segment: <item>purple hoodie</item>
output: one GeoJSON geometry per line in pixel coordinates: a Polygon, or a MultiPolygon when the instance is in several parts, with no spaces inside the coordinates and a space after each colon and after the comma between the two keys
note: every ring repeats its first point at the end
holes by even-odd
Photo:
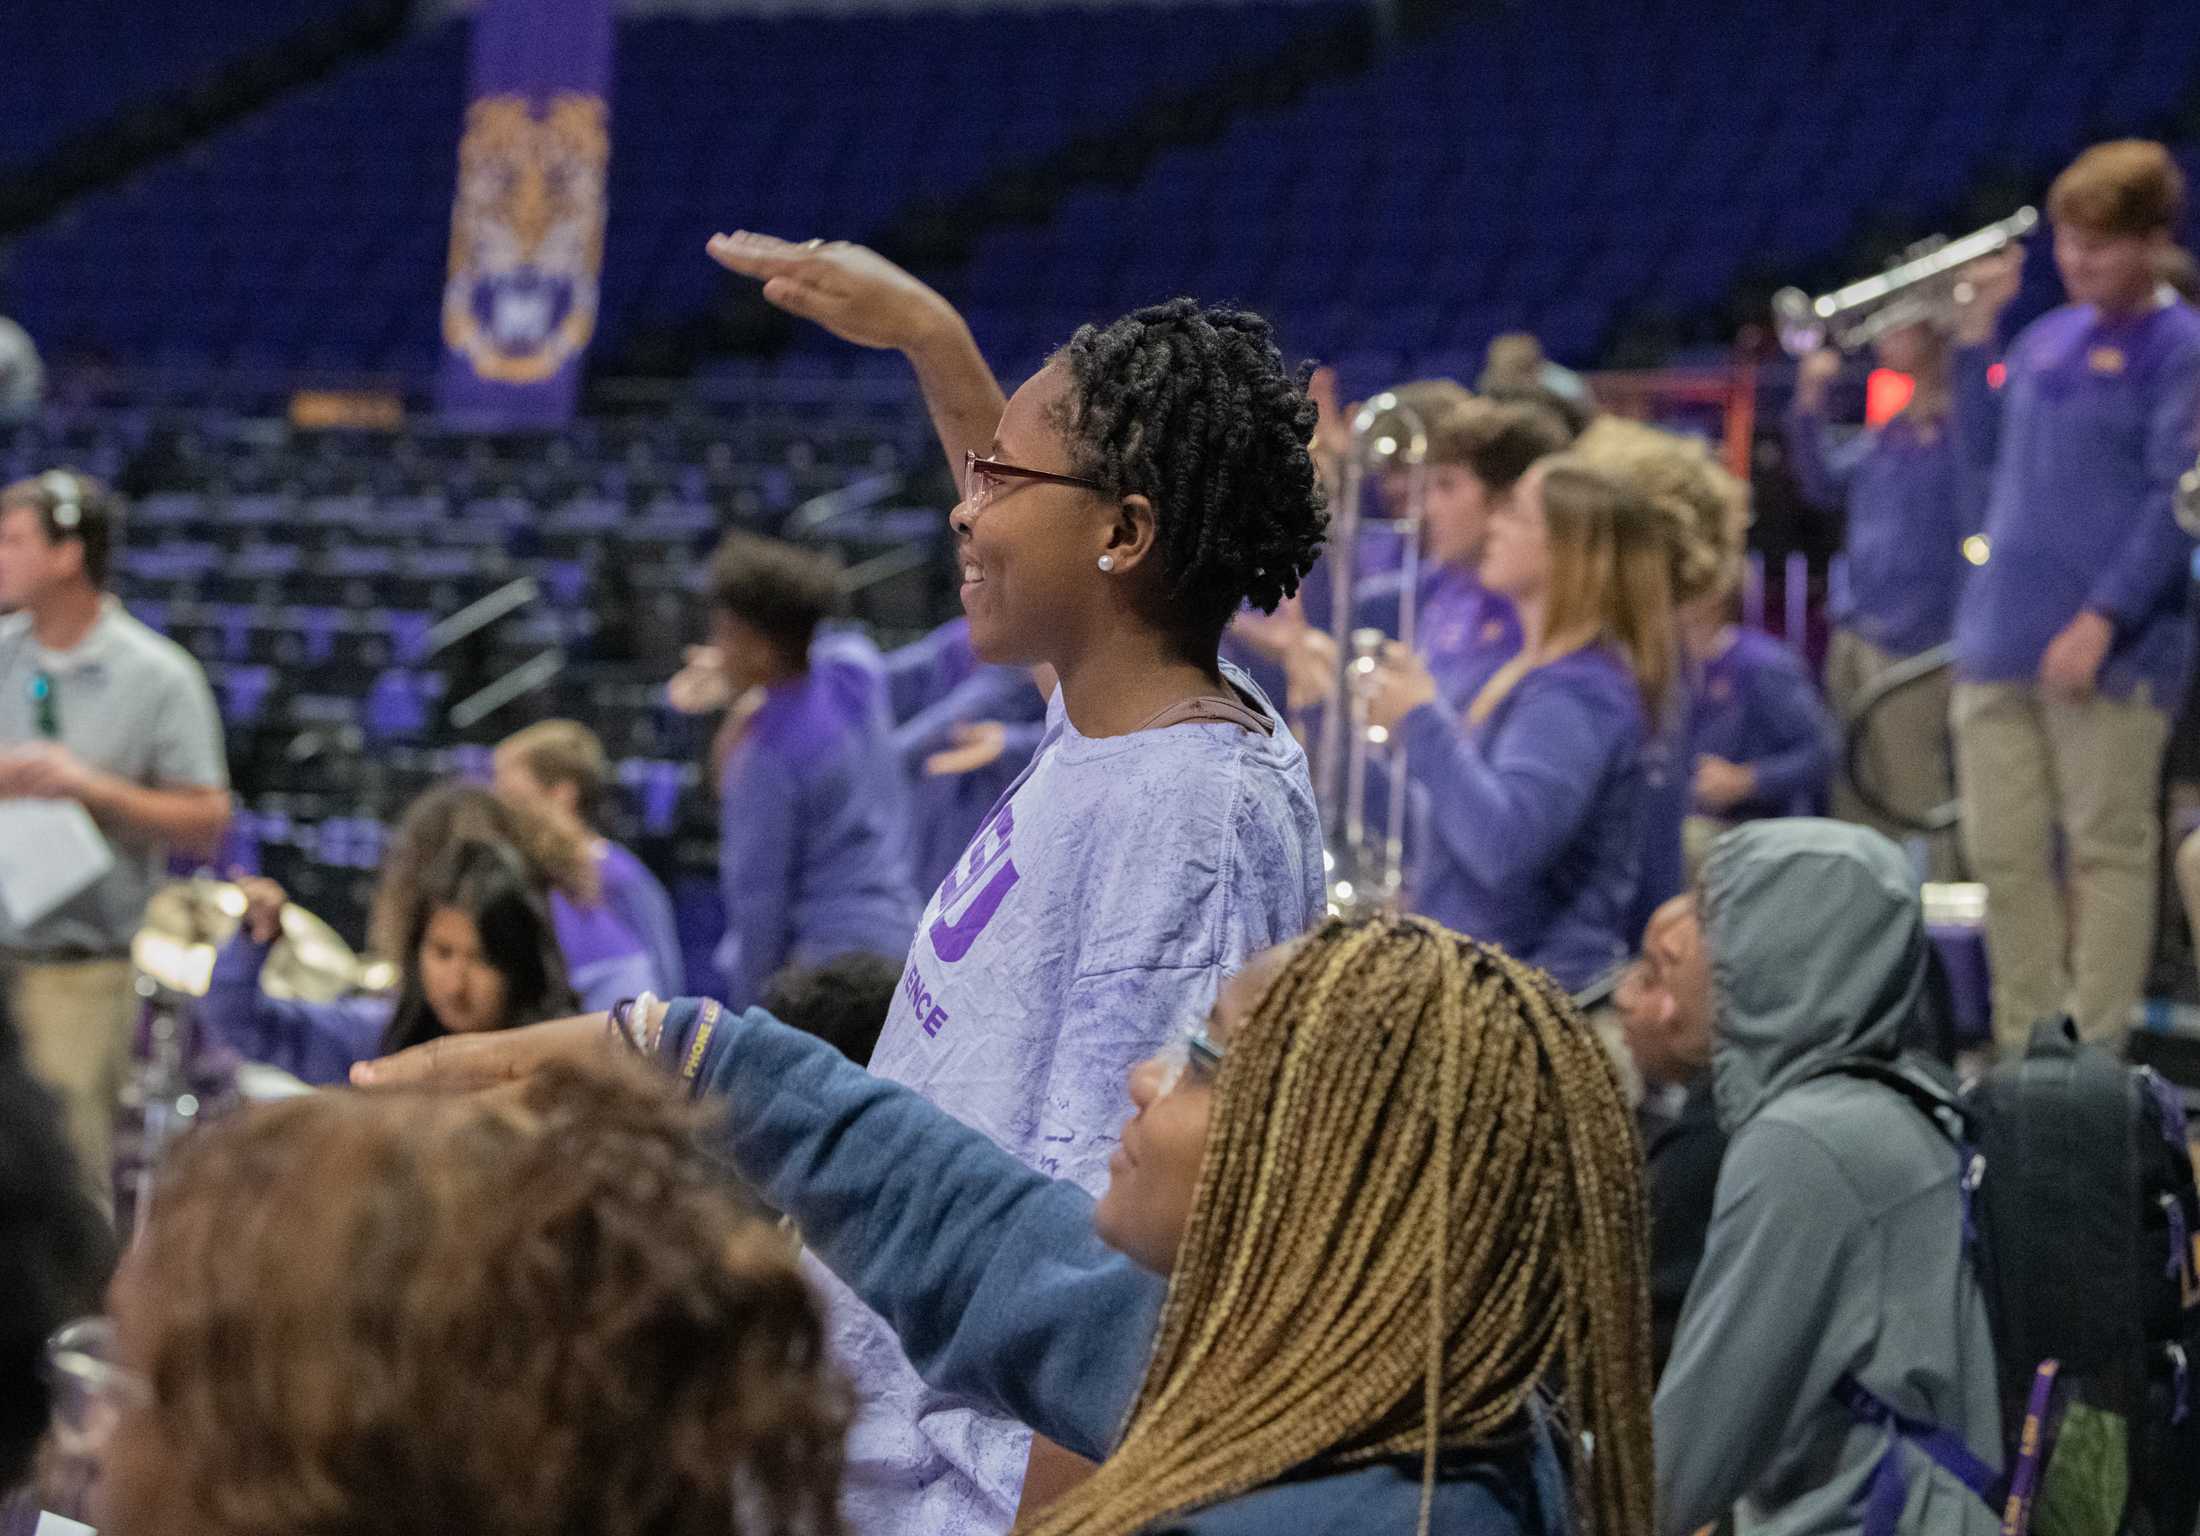
{"type": "Polygon", "coordinates": [[[2083,609],[2109,618],[2115,638],[2098,677],[2101,693],[2122,698],[2144,685],[2157,708],[2171,709],[2182,699],[2188,647],[2186,601],[2193,544],[2171,513],[2176,481],[2194,464],[2196,424],[2200,424],[2200,312],[2174,301],[2135,316],[2105,319],[2092,306],[2064,306],[2028,326],[2008,348],[2005,386],[1997,393],[1987,382],[1988,348],[1967,348],[1957,353],[1955,377],[1958,443],[1968,462],[1992,476],[1985,521],[1990,556],[1968,581],[1955,624],[1959,679],[1974,682],[2033,682],[2048,643],[2083,609]]]}
{"type": "Polygon", "coordinates": [[[882,659],[860,635],[836,632],[817,638],[806,673],[772,687],[727,762],[721,799],[721,878],[728,928],[714,955],[729,1005],[747,1007],[774,973],[789,963],[816,963],[853,950],[895,955],[906,950],[918,905],[911,877],[906,784],[891,748],[882,659]]]}
{"type": "Polygon", "coordinates": [[[1440,701],[1416,708],[1400,724],[1410,774],[1428,793],[1428,826],[1421,831],[1410,908],[1544,968],[1569,990],[1581,989],[1626,956],[1632,937],[1624,929],[1639,878],[1645,725],[1639,689],[1624,663],[1608,649],[1592,645],[1526,672],[1482,724],[1471,726],[1440,701]]]}

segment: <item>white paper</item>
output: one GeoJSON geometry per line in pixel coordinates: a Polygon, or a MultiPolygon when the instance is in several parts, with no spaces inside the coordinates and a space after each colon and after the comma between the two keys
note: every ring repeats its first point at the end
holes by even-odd
{"type": "Polygon", "coordinates": [[[32,1536],[97,1536],[96,1528],[47,1512],[41,1512],[40,1520],[32,1536]]]}
{"type": "Polygon", "coordinates": [[[0,906],[15,927],[24,928],[36,923],[114,868],[114,853],[87,811],[73,800],[0,799],[0,906]]]}

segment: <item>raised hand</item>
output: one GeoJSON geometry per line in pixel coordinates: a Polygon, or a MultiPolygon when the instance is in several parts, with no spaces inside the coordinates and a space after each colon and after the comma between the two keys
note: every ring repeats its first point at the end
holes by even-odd
{"type": "Polygon", "coordinates": [[[1955,339],[1959,345],[1980,345],[1994,340],[2001,315],[2017,295],[2021,285],[2025,254],[2022,245],[2013,245],[1967,265],[1959,274],[1955,307],[1955,339]]]}
{"type": "Polygon", "coordinates": [[[288,903],[286,891],[277,881],[261,876],[243,876],[236,881],[246,904],[241,924],[253,942],[262,945],[271,943],[281,935],[281,916],[288,903]]]}
{"type": "Polygon", "coordinates": [[[707,248],[711,258],[730,270],[761,281],[763,297],[777,308],[817,323],[841,339],[869,348],[914,351],[943,330],[960,325],[955,311],[936,291],[874,251],[851,242],[811,240],[798,243],[738,230],[712,237],[707,248]]]}

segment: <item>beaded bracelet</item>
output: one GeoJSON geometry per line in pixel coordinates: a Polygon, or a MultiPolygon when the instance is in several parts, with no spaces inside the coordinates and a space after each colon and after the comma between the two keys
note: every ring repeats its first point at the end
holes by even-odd
{"type": "Polygon", "coordinates": [[[607,1014],[607,1027],[614,1036],[637,1055],[654,1056],[662,1029],[664,1009],[653,993],[645,992],[636,997],[623,1000],[614,1005],[607,1014]]]}

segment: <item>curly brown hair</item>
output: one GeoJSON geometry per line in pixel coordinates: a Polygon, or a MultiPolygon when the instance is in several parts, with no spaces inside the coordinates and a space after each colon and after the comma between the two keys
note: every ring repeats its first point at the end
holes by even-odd
{"type": "Polygon", "coordinates": [[[543,815],[514,804],[475,784],[455,781],[432,787],[413,801],[395,827],[386,848],[370,910],[367,938],[369,952],[405,964],[407,936],[417,931],[424,883],[431,867],[455,845],[468,840],[507,844],[521,854],[545,893],[555,889],[580,905],[593,905],[600,897],[600,876],[587,840],[567,832],[543,815]]]}
{"type": "Polygon", "coordinates": [[[489,1096],[323,1094],[248,1110],[198,1133],[177,1153],[152,1224],[128,1263],[118,1316],[129,1353],[152,1384],[152,1404],[118,1434],[155,1474],[110,1473],[128,1528],[232,1536],[380,1536],[399,1530],[466,1536],[713,1536],[834,1532],[849,1395],[829,1360],[820,1308],[798,1273],[790,1246],[701,1150],[693,1114],[633,1069],[563,1067],[489,1096]],[[126,1517],[131,1488],[152,1490],[140,1511],[126,1517]]]}

